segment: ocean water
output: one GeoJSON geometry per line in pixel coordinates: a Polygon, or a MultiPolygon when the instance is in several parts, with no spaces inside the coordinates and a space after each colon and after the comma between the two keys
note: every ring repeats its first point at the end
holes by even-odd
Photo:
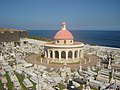
{"type": "MultiPolygon", "coordinates": [[[[109,31],[105,30],[107,31],[103,30],[71,30],[69,31],[73,34],[74,38],[75,41],[84,42],[82,43],[89,44],[98,45],[112,47],[120,48],[120,31],[109,31]]],[[[35,36],[48,38],[53,39],[54,35],[56,34],[58,30],[29,30],[28,33],[29,31],[29,36],[35,36]]]]}

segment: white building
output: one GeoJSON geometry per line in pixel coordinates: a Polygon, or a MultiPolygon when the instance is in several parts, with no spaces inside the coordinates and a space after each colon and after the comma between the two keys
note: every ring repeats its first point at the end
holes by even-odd
{"type": "Polygon", "coordinates": [[[81,57],[82,59],[83,57],[83,48],[84,44],[81,42],[76,42],[75,43],[74,38],[71,32],[69,32],[66,28],[66,24],[64,21],[62,24],[62,29],[57,32],[54,37],[54,41],[53,42],[49,42],[45,44],[45,48],[44,52],[45,54],[45,58],[50,58],[48,59],[53,61],[53,62],[57,60],[58,61],[62,61],[62,62],[66,61],[69,62],[69,60],[72,64],[71,60],[72,61],[74,62],[75,60],[79,61],[81,57]]]}

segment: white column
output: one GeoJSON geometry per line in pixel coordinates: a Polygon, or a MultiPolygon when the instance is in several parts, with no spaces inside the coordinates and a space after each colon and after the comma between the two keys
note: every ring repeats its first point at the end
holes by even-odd
{"type": "Polygon", "coordinates": [[[77,55],[78,60],[79,58],[79,50],[76,52],[78,52],[77,55]]]}
{"type": "Polygon", "coordinates": [[[61,60],[61,51],[59,51],[59,60],[61,60]]]}
{"type": "Polygon", "coordinates": [[[45,57],[47,57],[47,53],[45,49],[44,54],[45,52],[45,57]]]}
{"type": "Polygon", "coordinates": [[[83,50],[81,50],[80,55],[81,58],[83,58],[83,50]]]}
{"type": "Polygon", "coordinates": [[[52,58],[55,59],[55,52],[56,51],[52,50],[52,58]]]}
{"type": "Polygon", "coordinates": [[[75,56],[74,55],[75,51],[72,51],[72,58],[73,60],[75,56]]]}
{"type": "Polygon", "coordinates": [[[68,51],[66,51],[66,60],[68,60],[68,51]]]}
{"type": "Polygon", "coordinates": [[[48,58],[50,58],[50,51],[48,49],[48,58]]]}

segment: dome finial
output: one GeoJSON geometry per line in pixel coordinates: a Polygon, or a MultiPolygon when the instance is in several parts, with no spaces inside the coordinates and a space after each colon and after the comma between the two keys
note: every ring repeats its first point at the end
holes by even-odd
{"type": "Polygon", "coordinates": [[[62,22],[62,30],[66,30],[66,23],[64,22],[62,22]]]}

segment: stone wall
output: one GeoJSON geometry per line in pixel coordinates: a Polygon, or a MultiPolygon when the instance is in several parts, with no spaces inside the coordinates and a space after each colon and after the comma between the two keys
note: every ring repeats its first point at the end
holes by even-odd
{"type": "Polygon", "coordinates": [[[28,35],[27,31],[25,31],[19,30],[21,31],[17,30],[10,30],[6,31],[0,31],[0,42],[8,42],[15,41],[16,42],[20,40],[20,38],[23,38],[28,36],[28,35]]]}

